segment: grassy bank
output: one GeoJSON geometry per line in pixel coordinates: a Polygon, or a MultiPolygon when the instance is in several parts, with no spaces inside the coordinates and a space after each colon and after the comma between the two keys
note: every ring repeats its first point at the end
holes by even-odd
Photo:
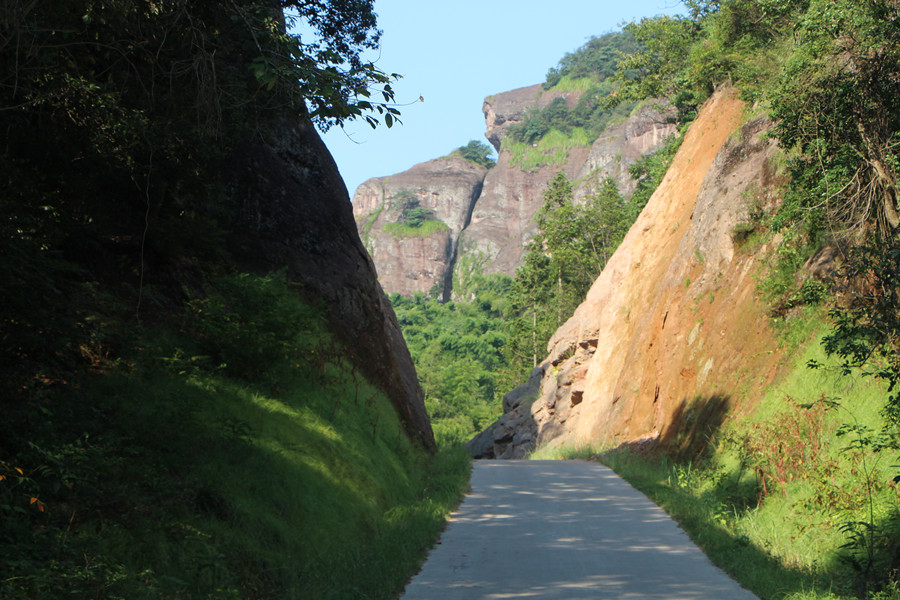
{"type": "MultiPolygon", "coordinates": [[[[763,599],[900,598],[890,579],[896,575],[898,552],[898,490],[893,480],[897,470],[894,452],[879,449],[882,420],[879,410],[885,390],[870,380],[841,376],[835,369],[807,369],[808,360],[826,362],[818,343],[811,343],[797,353],[792,370],[765,395],[751,417],[729,422],[719,431],[699,429],[709,451],[693,453],[688,445],[679,452],[645,453],[622,449],[604,453],[602,460],[668,511],[722,568],[763,599]]],[[[695,415],[702,418],[702,407],[694,406],[695,415]]]]}
{"type": "Polygon", "coordinates": [[[342,359],[342,349],[328,333],[318,311],[299,302],[281,278],[238,276],[218,280],[205,296],[188,303],[176,327],[134,328],[127,332],[134,342],[130,353],[113,361],[100,360],[73,386],[6,413],[5,450],[0,459],[1,598],[394,598],[437,536],[468,480],[468,458],[450,449],[431,457],[407,438],[389,400],[342,359]]]}
{"type": "Polygon", "coordinates": [[[690,425],[678,433],[670,446],[654,449],[626,447],[610,450],[588,446],[538,449],[531,458],[600,459],[666,510],[719,566],[762,599],[818,600],[842,598],[900,599],[895,582],[900,556],[900,491],[893,479],[898,473],[896,452],[881,448],[883,421],[880,411],[886,389],[875,382],[855,375],[845,376],[829,365],[819,344],[814,342],[798,348],[786,374],[767,392],[751,415],[727,422],[720,430],[704,424],[704,406],[694,403],[684,421],[690,425]],[[825,368],[808,369],[810,359],[826,364],[825,368]]]}

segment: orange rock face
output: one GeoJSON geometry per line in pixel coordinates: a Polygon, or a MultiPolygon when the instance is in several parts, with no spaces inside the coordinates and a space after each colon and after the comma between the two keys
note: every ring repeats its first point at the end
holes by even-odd
{"type": "Polygon", "coordinates": [[[538,367],[540,383],[530,396],[519,391],[517,397],[533,399],[526,419],[519,403],[500,419],[505,440],[492,445],[481,439],[478,446],[492,449],[484,455],[515,457],[529,452],[533,446],[588,443],[602,445],[669,436],[688,407],[711,401],[722,402],[731,413],[755,399],[755,392],[773,380],[778,361],[775,342],[763,305],[757,300],[754,273],[766,247],[744,252],[735,240],[734,226],[747,221],[753,206],[772,206],[778,202],[770,164],[775,143],[761,138],[769,122],[761,117],[741,126],[745,107],[733,91],[717,92],[703,108],[688,133],[665,178],[573,317],[558,330],[548,344],[548,358],[538,367]]]}

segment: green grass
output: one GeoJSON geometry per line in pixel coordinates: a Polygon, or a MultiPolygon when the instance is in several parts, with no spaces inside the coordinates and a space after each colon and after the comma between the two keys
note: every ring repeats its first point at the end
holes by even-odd
{"type": "Polygon", "coordinates": [[[664,453],[641,456],[625,450],[607,452],[602,460],[670,513],[715,562],[762,599],[802,599],[850,598],[866,588],[872,598],[900,598],[885,579],[897,550],[898,494],[890,479],[896,474],[895,457],[891,452],[875,452],[865,439],[881,430],[884,389],[871,380],[842,376],[833,367],[815,370],[805,367],[810,359],[828,364],[817,342],[798,349],[788,374],[767,392],[751,417],[731,422],[715,434],[710,455],[676,463],[664,453]],[[842,425],[869,427],[868,433],[838,435],[842,425]],[[867,573],[858,572],[848,564],[853,561],[873,568],[867,573]],[[761,472],[769,494],[763,494],[761,472]],[[860,532],[875,533],[866,541],[860,532]],[[857,535],[848,530],[855,522],[857,535]],[[799,405],[815,404],[809,411],[799,405]],[[869,555],[864,541],[871,542],[869,555]],[[883,592],[874,591],[887,583],[883,592]]]}
{"type": "Polygon", "coordinates": [[[444,222],[435,219],[431,219],[423,222],[421,226],[417,227],[413,227],[402,223],[389,223],[384,226],[384,231],[390,234],[396,239],[410,238],[412,237],[425,238],[438,233],[449,230],[449,228],[444,222]]]}
{"type": "Polygon", "coordinates": [[[596,81],[589,77],[584,77],[574,78],[569,75],[564,75],[549,91],[565,93],[572,92],[583,93],[598,85],[596,81]]]}
{"type": "Polygon", "coordinates": [[[250,291],[243,299],[225,291],[228,320],[219,320],[216,298],[190,305],[183,328],[132,332],[141,337],[142,352],[89,377],[74,394],[12,416],[28,434],[29,450],[0,457],[0,535],[4,545],[0,593],[4,599],[109,598],[278,598],[290,599],[395,598],[425,556],[466,487],[470,463],[462,448],[445,449],[433,457],[409,440],[388,398],[354,371],[312,310],[287,300],[276,280],[274,297],[265,295],[267,285],[255,287],[254,278],[239,279],[250,291]],[[271,333],[289,323],[302,327],[271,356],[271,349],[244,349],[271,359],[258,370],[228,364],[228,357],[211,356],[211,346],[227,346],[226,340],[255,325],[254,336],[272,341],[271,333]]]}
{"type": "Polygon", "coordinates": [[[606,449],[587,443],[583,444],[574,444],[557,446],[553,447],[545,446],[536,449],[527,457],[531,460],[585,460],[596,459],[601,452],[606,449]]]}
{"type": "Polygon", "coordinates": [[[515,141],[508,137],[503,142],[504,147],[511,153],[512,157],[509,163],[525,172],[533,172],[544,166],[562,166],[567,160],[571,149],[582,147],[589,147],[593,141],[589,131],[583,128],[573,128],[568,134],[552,128],[534,145],[515,141]]]}

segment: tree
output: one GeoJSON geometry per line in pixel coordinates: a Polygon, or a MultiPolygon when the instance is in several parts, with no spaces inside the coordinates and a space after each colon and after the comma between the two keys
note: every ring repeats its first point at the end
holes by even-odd
{"type": "Polygon", "coordinates": [[[389,77],[364,59],[363,53],[378,44],[372,1],[334,0],[321,2],[257,0],[135,2],[131,0],[49,0],[38,2],[14,1],[4,2],[0,22],[0,132],[0,274],[4,275],[4,297],[39,299],[22,305],[0,322],[0,336],[29,342],[28,347],[4,347],[2,365],[19,365],[44,353],[40,338],[70,340],[73,354],[88,328],[70,303],[58,302],[53,330],[35,305],[42,301],[33,271],[55,284],[51,298],[71,298],[85,275],[72,265],[99,260],[120,272],[115,283],[136,289],[139,302],[149,256],[159,266],[225,254],[223,231],[233,224],[237,201],[222,174],[234,171],[231,162],[250,141],[263,139],[280,124],[313,121],[323,128],[355,118],[382,119],[390,125],[396,117],[389,77]],[[310,39],[285,29],[291,23],[307,22],[310,39]]]}
{"type": "Polygon", "coordinates": [[[625,202],[612,179],[604,179],[595,191],[579,204],[574,203],[572,185],[564,173],[559,172],[544,191],[544,204],[534,216],[538,231],[528,244],[522,266],[517,270],[512,295],[512,308],[515,318],[512,329],[515,333],[510,339],[508,360],[522,369],[527,365],[535,367],[551,335],[572,314],[602,270],[607,261],[626,233],[632,220],[625,202]]]}
{"type": "Polygon", "coordinates": [[[491,158],[493,154],[493,149],[483,142],[472,140],[466,145],[460,147],[454,152],[459,154],[464,159],[485,167],[490,169],[497,163],[491,158]]]}
{"type": "Polygon", "coordinates": [[[883,236],[890,235],[900,222],[897,205],[900,170],[900,82],[895,75],[900,69],[900,9],[896,2],[885,0],[845,0],[838,2],[812,0],[797,21],[794,52],[770,95],[773,117],[777,120],[776,135],[783,148],[797,148],[800,152],[791,164],[791,193],[778,222],[787,223],[802,219],[815,228],[824,226],[831,231],[846,235],[874,228],[883,236]]]}

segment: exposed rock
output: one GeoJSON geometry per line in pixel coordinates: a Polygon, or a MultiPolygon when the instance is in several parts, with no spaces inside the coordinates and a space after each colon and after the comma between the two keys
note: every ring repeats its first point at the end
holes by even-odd
{"type": "Polygon", "coordinates": [[[532,404],[538,397],[545,366],[541,365],[533,370],[527,382],[505,395],[503,399],[504,415],[487,429],[468,442],[465,446],[474,458],[519,458],[534,449],[537,435],[537,428],[531,413],[532,404]]]}
{"type": "Polygon", "coordinates": [[[538,84],[502,93],[489,96],[485,99],[482,108],[486,123],[486,137],[499,153],[503,138],[507,135],[509,126],[521,122],[527,109],[537,105],[543,90],[542,86],[538,84]]]}
{"type": "Polygon", "coordinates": [[[623,193],[630,194],[636,184],[629,176],[628,169],[641,155],[656,149],[675,131],[670,107],[654,101],[637,110],[623,122],[609,129],[590,146],[571,149],[564,163],[525,170],[513,164],[514,157],[501,143],[509,127],[520,122],[528,108],[544,106],[557,97],[564,97],[571,107],[578,103],[579,95],[573,92],[547,92],[537,85],[489,96],[485,101],[486,136],[499,151],[497,165],[489,171],[456,157],[433,160],[396,175],[367,180],[354,193],[353,206],[359,229],[376,263],[382,284],[389,293],[429,293],[437,283],[448,300],[451,294],[452,270],[458,256],[472,255],[487,273],[504,273],[513,275],[522,262],[525,246],[535,233],[534,215],[543,203],[543,192],[558,171],[563,170],[571,181],[577,181],[576,198],[582,197],[593,189],[594,184],[607,175],[615,178],[623,193]],[[389,211],[390,198],[402,190],[414,191],[422,206],[434,209],[436,217],[449,225],[449,238],[396,240],[382,230],[397,216],[389,211]]]}
{"type": "MultiPolygon", "coordinates": [[[[672,434],[672,424],[689,404],[724,400],[734,409],[754,400],[753,392],[772,380],[780,357],[768,350],[776,345],[764,309],[756,297],[753,272],[764,247],[755,254],[741,253],[732,236],[733,227],[747,220],[753,204],[772,208],[779,200],[770,161],[776,146],[761,135],[770,124],[761,117],[739,127],[744,108],[733,91],[718,91],[705,105],[688,133],[666,177],[578,309],[550,340],[537,399],[527,415],[506,413],[498,422],[508,426],[488,429],[505,456],[520,457],[535,444],[587,443],[608,445],[639,439],[654,439],[672,434]],[[536,438],[516,447],[514,441],[518,432],[536,438]]],[[[481,438],[479,447],[488,447],[488,441],[481,438]]]]}
{"type": "Polygon", "coordinates": [[[310,301],[324,307],[336,333],[353,353],[351,358],[364,374],[387,393],[410,434],[426,448],[434,450],[435,442],[414,367],[393,311],[375,275],[375,267],[357,234],[347,191],[330,154],[309,122],[284,121],[274,125],[265,143],[251,142],[236,152],[233,195],[242,208],[230,242],[233,255],[248,268],[262,271],[286,266],[290,278],[302,285],[301,293],[310,301]]]}
{"type": "Polygon", "coordinates": [[[462,253],[479,253],[488,260],[483,271],[487,273],[504,273],[512,275],[521,263],[525,246],[535,233],[534,215],[543,203],[543,192],[558,171],[563,170],[570,179],[575,179],[588,152],[589,148],[576,148],[570,152],[568,161],[563,166],[545,166],[531,172],[524,171],[511,164],[512,155],[504,150],[499,155],[497,164],[486,176],[482,193],[475,206],[470,223],[463,234],[462,253]]]}
{"type": "Polygon", "coordinates": [[[353,202],[353,210],[359,231],[378,268],[379,279],[388,292],[409,295],[416,292],[428,293],[437,284],[443,289],[447,279],[451,276],[460,234],[469,222],[473,205],[481,191],[486,168],[456,156],[450,156],[419,164],[400,174],[367,180],[355,192],[353,202]],[[396,222],[399,215],[396,204],[391,200],[401,192],[411,192],[419,201],[421,207],[432,210],[436,219],[444,223],[448,229],[426,237],[396,237],[383,230],[386,224],[396,222]]]}
{"type": "Polygon", "coordinates": [[[577,175],[577,179],[586,181],[580,187],[582,193],[595,183],[607,177],[613,177],[623,195],[630,196],[634,191],[638,181],[631,178],[628,169],[642,156],[660,147],[668,137],[677,133],[674,108],[666,102],[652,101],[641,106],[624,122],[609,128],[593,142],[589,155],[577,175]]]}
{"type": "MultiPolygon", "coordinates": [[[[628,169],[639,157],[660,147],[668,135],[676,133],[675,125],[671,123],[671,109],[658,103],[650,103],[636,111],[624,122],[607,130],[588,148],[573,148],[562,166],[545,166],[533,171],[525,171],[512,164],[512,155],[505,149],[500,150],[497,165],[486,176],[482,193],[473,210],[471,222],[463,234],[464,242],[460,245],[461,253],[478,253],[486,259],[485,272],[513,274],[522,261],[525,246],[535,233],[534,215],[543,203],[543,192],[558,171],[562,170],[571,181],[580,181],[575,197],[582,197],[591,191],[595,183],[607,176],[614,177],[625,195],[632,193],[636,184],[629,176],[628,169]]],[[[488,131],[490,136],[491,124],[488,120],[488,131]]]]}

